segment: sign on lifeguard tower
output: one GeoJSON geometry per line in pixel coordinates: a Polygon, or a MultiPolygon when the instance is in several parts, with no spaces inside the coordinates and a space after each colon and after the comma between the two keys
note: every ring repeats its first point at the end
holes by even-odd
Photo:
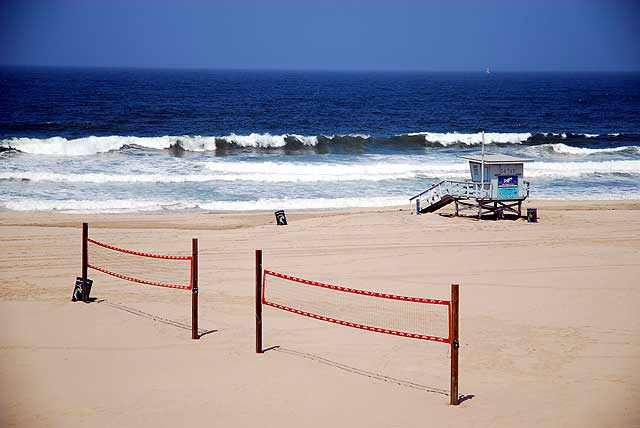
{"type": "Polygon", "coordinates": [[[504,200],[516,199],[519,197],[518,184],[518,176],[498,176],[498,184],[497,199],[504,200]]]}
{"type": "Polygon", "coordinates": [[[529,183],[524,180],[524,163],[533,161],[530,159],[520,158],[506,155],[488,154],[458,156],[469,161],[471,180],[458,181],[452,180],[444,180],[410,199],[416,206],[416,213],[421,214],[434,211],[454,201],[457,215],[464,210],[473,211],[479,218],[486,214],[493,214],[501,218],[505,212],[521,216],[522,202],[529,196],[529,183]]]}

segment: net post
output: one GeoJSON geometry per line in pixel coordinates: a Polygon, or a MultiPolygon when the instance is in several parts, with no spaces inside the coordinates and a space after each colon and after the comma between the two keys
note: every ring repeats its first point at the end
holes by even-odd
{"type": "Polygon", "coordinates": [[[192,302],[192,339],[197,340],[200,338],[198,332],[198,260],[198,239],[193,237],[192,242],[192,249],[191,272],[191,280],[192,302]]]}
{"type": "Polygon", "coordinates": [[[451,377],[450,390],[450,405],[459,405],[458,378],[458,365],[459,357],[458,353],[459,349],[459,284],[451,284],[451,290],[450,335],[451,357],[451,368],[450,373],[451,377]]]}
{"type": "Polygon", "coordinates": [[[263,288],[262,279],[262,250],[255,250],[255,263],[256,285],[255,295],[256,327],[256,353],[263,353],[262,344],[262,286],[263,288]]]}
{"type": "Polygon", "coordinates": [[[82,289],[81,287],[82,301],[88,304],[87,286],[86,288],[88,273],[88,223],[84,222],[82,224],[82,289]]]}

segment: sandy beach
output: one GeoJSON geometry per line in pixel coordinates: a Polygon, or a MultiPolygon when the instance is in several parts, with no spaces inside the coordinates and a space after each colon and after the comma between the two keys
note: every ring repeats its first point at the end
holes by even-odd
{"type": "Polygon", "coordinates": [[[539,208],[539,224],[516,221],[480,221],[436,215],[413,216],[406,207],[288,213],[289,226],[277,227],[272,213],[202,214],[77,215],[4,212],[0,214],[0,392],[0,426],[33,427],[172,426],[387,427],[461,426],[478,427],[640,427],[640,201],[596,201],[586,202],[532,201],[527,205],[539,208]],[[265,267],[300,277],[355,288],[413,296],[448,299],[451,283],[460,283],[460,392],[465,398],[458,407],[448,406],[449,345],[384,335],[337,326],[270,308],[264,308],[264,343],[274,348],[261,355],[254,354],[254,249],[263,249],[265,267]],[[190,254],[192,237],[200,240],[200,329],[204,334],[199,341],[190,340],[190,292],[133,284],[90,270],[97,302],[87,304],[70,302],[73,284],[81,268],[81,222],[90,223],[90,237],[122,247],[159,254],[190,254]]]}

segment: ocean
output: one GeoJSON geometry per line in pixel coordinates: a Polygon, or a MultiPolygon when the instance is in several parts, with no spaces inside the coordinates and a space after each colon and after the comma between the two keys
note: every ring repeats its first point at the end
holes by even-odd
{"type": "Polygon", "coordinates": [[[526,157],[535,161],[525,165],[525,179],[531,183],[531,199],[640,199],[640,73],[331,72],[36,68],[4,67],[0,71],[0,211],[88,212],[137,212],[232,211],[394,206],[407,206],[409,197],[444,179],[469,179],[469,164],[456,156],[479,152],[483,128],[487,152],[526,157]]]}

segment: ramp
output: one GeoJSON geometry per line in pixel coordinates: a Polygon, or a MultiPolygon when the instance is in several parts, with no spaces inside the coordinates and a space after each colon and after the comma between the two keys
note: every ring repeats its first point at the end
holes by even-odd
{"type": "Polygon", "coordinates": [[[463,199],[481,199],[491,194],[491,183],[485,183],[484,188],[484,192],[481,191],[481,183],[466,181],[443,180],[421,193],[411,198],[410,202],[416,204],[416,211],[421,213],[429,213],[434,212],[456,200],[463,199]]]}

